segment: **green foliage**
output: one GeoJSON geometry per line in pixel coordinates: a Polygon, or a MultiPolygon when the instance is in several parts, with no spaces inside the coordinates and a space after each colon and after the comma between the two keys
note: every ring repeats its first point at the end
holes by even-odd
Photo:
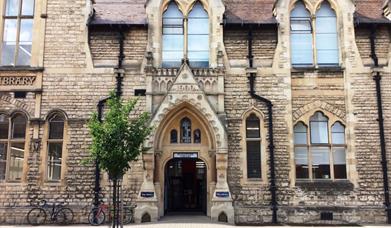
{"type": "Polygon", "coordinates": [[[143,143],[153,128],[147,126],[150,119],[149,113],[145,112],[138,116],[138,118],[129,118],[130,113],[134,110],[137,100],[131,100],[122,104],[122,100],[113,93],[112,92],[110,98],[107,102],[108,110],[105,110],[104,117],[105,115],[104,121],[100,122],[97,113],[94,113],[88,124],[92,136],[91,155],[90,159],[98,159],[99,161],[100,168],[107,172],[108,172],[110,178],[115,179],[122,177],[129,168],[130,170],[130,162],[136,160],[140,153],[144,150],[143,143]]]}

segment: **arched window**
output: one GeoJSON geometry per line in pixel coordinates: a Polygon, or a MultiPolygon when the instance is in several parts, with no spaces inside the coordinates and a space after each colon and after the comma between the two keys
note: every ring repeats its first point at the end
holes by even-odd
{"type": "Polygon", "coordinates": [[[177,130],[173,129],[172,131],[171,129],[170,136],[170,143],[178,143],[178,134],[177,130]]]}
{"type": "Polygon", "coordinates": [[[163,14],[163,18],[162,51],[163,67],[179,67],[183,58],[184,54],[184,24],[183,15],[174,1],[169,3],[166,11],[163,14]]]}
{"type": "Polygon", "coordinates": [[[186,117],[182,119],[181,122],[180,127],[181,125],[181,143],[191,143],[191,134],[192,130],[191,126],[191,122],[189,118],[186,117]]]}
{"type": "Polygon", "coordinates": [[[209,15],[200,2],[196,2],[188,15],[187,20],[184,20],[183,14],[179,9],[177,5],[174,1],[171,1],[163,14],[162,53],[162,67],[175,68],[180,66],[183,58],[188,59],[192,67],[209,67],[209,15]]]}
{"type": "Polygon", "coordinates": [[[190,13],[188,17],[188,58],[192,67],[208,67],[209,63],[209,20],[208,15],[201,3],[197,2],[194,6],[190,13]]]}
{"type": "Polygon", "coordinates": [[[295,8],[291,11],[290,20],[291,26],[290,24],[291,32],[291,51],[292,65],[297,66],[306,66],[313,65],[313,36],[312,32],[313,32],[312,28],[311,15],[304,5],[302,1],[298,1],[295,6],[295,8]]]}
{"type": "Polygon", "coordinates": [[[339,64],[338,38],[337,29],[337,20],[335,11],[331,7],[329,3],[325,1],[321,4],[315,15],[313,15],[306,9],[305,5],[302,1],[298,1],[295,5],[294,9],[291,12],[290,18],[291,24],[291,62],[294,67],[325,66],[335,66],[339,64]],[[316,48],[316,52],[314,52],[314,48],[316,48]]]}
{"type": "Polygon", "coordinates": [[[299,178],[307,178],[309,177],[308,168],[308,156],[307,139],[308,135],[307,134],[307,128],[304,124],[303,122],[300,122],[294,126],[294,137],[295,151],[296,173],[296,177],[299,178]]]}
{"type": "Polygon", "coordinates": [[[63,116],[59,114],[55,114],[49,119],[48,124],[48,142],[47,146],[48,150],[47,167],[47,176],[48,180],[61,180],[62,155],[63,157],[63,146],[64,132],[65,120],[63,116]]]}
{"type": "Polygon", "coordinates": [[[262,178],[261,165],[261,137],[260,124],[260,120],[253,112],[246,120],[246,147],[247,173],[247,178],[262,178]]]}
{"type": "Polygon", "coordinates": [[[334,169],[334,177],[337,179],[345,179],[347,178],[346,165],[346,154],[345,133],[345,128],[340,122],[336,122],[332,127],[332,141],[334,169]]]}
{"type": "Polygon", "coordinates": [[[295,159],[296,167],[296,178],[301,179],[347,179],[346,163],[345,127],[339,122],[335,122],[331,127],[328,123],[330,119],[321,112],[316,112],[308,121],[310,128],[310,138],[307,133],[308,131],[305,123],[301,122],[297,123],[294,128],[295,159]]]}
{"type": "Polygon", "coordinates": [[[0,180],[6,179],[12,181],[19,181],[22,179],[24,159],[26,130],[27,124],[27,120],[25,116],[21,114],[17,114],[10,118],[2,113],[0,116],[0,180]]]}
{"type": "Polygon", "coordinates": [[[337,32],[337,21],[335,12],[327,1],[324,1],[319,9],[316,14],[316,38],[317,60],[317,65],[337,65],[339,62],[338,41],[337,32]]]}
{"type": "Polygon", "coordinates": [[[197,144],[201,143],[201,131],[200,129],[196,129],[194,132],[194,143],[198,143],[197,144]]]}

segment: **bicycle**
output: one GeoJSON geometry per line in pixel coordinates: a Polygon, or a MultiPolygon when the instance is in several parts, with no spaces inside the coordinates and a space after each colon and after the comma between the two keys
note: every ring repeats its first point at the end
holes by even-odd
{"type": "MultiPolygon", "coordinates": [[[[100,201],[100,203],[98,207],[93,207],[90,212],[88,216],[88,220],[90,224],[96,226],[105,223],[106,219],[106,213],[108,213],[109,217],[109,222],[110,220],[111,222],[113,209],[107,204],[106,204],[102,201],[100,201]]],[[[123,224],[129,224],[133,222],[134,208],[137,206],[124,206],[123,209],[124,209],[123,214],[124,218],[123,219],[123,224]]]]}
{"type": "Polygon", "coordinates": [[[73,220],[74,215],[72,210],[70,208],[64,207],[64,203],[55,204],[57,203],[55,203],[51,205],[49,203],[48,205],[46,200],[42,200],[42,201],[28,212],[27,216],[27,220],[29,224],[35,226],[44,224],[46,222],[47,212],[49,213],[50,217],[50,221],[54,222],[61,225],[65,225],[70,224],[73,220]]]}

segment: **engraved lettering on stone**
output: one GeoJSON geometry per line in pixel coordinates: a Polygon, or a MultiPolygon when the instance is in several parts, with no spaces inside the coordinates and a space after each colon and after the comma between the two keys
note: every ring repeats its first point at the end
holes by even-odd
{"type": "Polygon", "coordinates": [[[10,86],[13,85],[33,85],[36,79],[36,77],[34,76],[7,76],[5,77],[0,77],[0,85],[10,86]]]}

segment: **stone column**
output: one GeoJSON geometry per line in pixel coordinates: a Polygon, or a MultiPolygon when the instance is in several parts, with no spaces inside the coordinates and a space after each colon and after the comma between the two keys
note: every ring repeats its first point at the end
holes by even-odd
{"type": "Polygon", "coordinates": [[[219,150],[216,154],[216,163],[217,181],[215,190],[212,198],[211,217],[212,221],[219,221],[219,217],[225,217],[220,215],[224,214],[226,215],[227,223],[234,224],[234,209],[232,203],[232,198],[227,181],[228,154],[228,150],[219,150]]]}
{"type": "Polygon", "coordinates": [[[156,192],[155,187],[153,182],[154,178],[154,171],[155,163],[153,150],[143,154],[144,170],[144,180],[139,192],[137,200],[136,199],[137,206],[135,210],[135,223],[142,223],[142,218],[145,214],[149,214],[151,222],[156,222],[158,219],[158,201],[156,192]]]}

